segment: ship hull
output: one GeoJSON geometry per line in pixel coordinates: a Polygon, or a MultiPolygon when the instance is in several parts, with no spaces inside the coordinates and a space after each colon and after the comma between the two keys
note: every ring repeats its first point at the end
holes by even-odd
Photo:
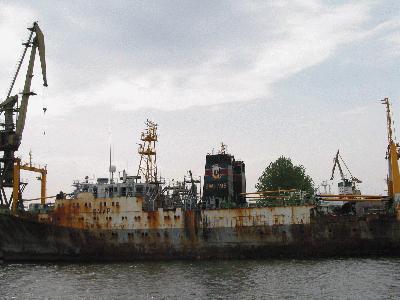
{"type": "Polygon", "coordinates": [[[245,258],[306,258],[344,256],[387,255],[400,256],[400,222],[390,216],[371,216],[367,218],[347,217],[314,217],[309,224],[285,224],[256,226],[234,227],[202,228],[194,220],[187,220],[185,228],[141,229],[98,229],[94,230],[71,228],[35,222],[7,215],[0,215],[0,260],[5,261],[115,261],[189,259],[222,259],[245,258]]]}

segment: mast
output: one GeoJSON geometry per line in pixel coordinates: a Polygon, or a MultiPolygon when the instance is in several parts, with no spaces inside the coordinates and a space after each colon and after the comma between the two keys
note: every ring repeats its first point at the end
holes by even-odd
{"type": "Polygon", "coordinates": [[[111,163],[113,162],[111,161],[112,159],[111,146],[110,144],[109,155],[109,171],[110,175],[109,173],[110,177],[109,179],[111,184],[112,180],[112,176],[113,178],[112,173],[111,167],[112,165],[111,163]]]}
{"type": "Polygon", "coordinates": [[[138,153],[141,155],[137,176],[142,176],[145,180],[146,183],[158,183],[157,164],[156,147],[156,143],[158,139],[157,129],[158,125],[148,119],[145,124],[147,128],[143,131],[141,135],[141,139],[142,143],[139,144],[138,153]]]}
{"type": "Polygon", "coordinates": [[[391,106],[390,102],[388,98],[385,98],[381,101],[386,107],[387,135],[388,141],[387,160],[388,158],[388,178],[387,182],[388,186],[388,194],[390,198],[396,198],[400,196],[400,176],[398,162],[399,155],[397,149],[398,145],[393,141],[392,118],[390,105],[391,106]]]}
{"type": "Polygon", "coordinates": [[[111,145],[110,143],[109,156],[109,172],[110,176],[109,181],[110,179],[110,184],[113,184],[114,183],[114,179],[113,176],[116,171],[116,166],[114,165],[112,165],[112,154],[111,145]]]}

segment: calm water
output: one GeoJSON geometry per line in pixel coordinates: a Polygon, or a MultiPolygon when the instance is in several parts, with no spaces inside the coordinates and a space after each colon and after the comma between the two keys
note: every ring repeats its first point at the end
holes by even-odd
{"type": "Polygon", "coordinates": [[[0,298],[10,298],[25,299],[29,298],[72,299],[80,298],[95,299],[263,299],[271,298],[314,299],[349,299],[400,299],[400,258],[370,259],[363,259],[286,260],[203,261],[189,262],[156,262],[109,264],[14,264],[0,265],[0,298]]]}

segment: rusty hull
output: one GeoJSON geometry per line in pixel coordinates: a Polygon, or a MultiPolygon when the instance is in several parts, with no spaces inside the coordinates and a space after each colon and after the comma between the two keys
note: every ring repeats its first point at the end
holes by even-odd
{"type": "MultiPolygon", "coordinates": [[[[236,222],[234,226],[227,226],[214,218],[222,213],[217,210],[208,212],[194,211],[183,211],[180,219],[173,224],[182,224],[182,227],[166,226],[171,220],[166,219],[161,228],[160,211],[149,213],[150,218],[142,221],[148,227],[141,229],[111,228],[73,228],[51,224],[40,223],[6,215],[0,215],[0,259],[7,261],[114,261],[168,259],[222,259],[237,258],[310,257],[376,255],[400,255],[400,223],[393,217],[376,215],[367,218],[347,217],[312,217],[309,222],[284,224],[269,224],[255,213],[253,218],[238,218],[244,222],[236,222]],[[207,215],[207,220],[202,219],[207,215]]],[[[253,211],[245,209],[241,212],[223,212],[229,214],[251,216],[253,211]]]]}
{"type": "MultiPolygon", "coordinates": [[[[155,211],[143,211],[143,199],[138,197],[94,198],[91,193],[81,193],[77,199],[65,199],[57,200],[55,204],[55,209],[48,219],[52,224],[66,227],[92,230],[108,229],[112,230],[123,229],[138,229],[143,230],[154,229],[158,230],[165,229],[183,229],[192,223],[188,223],[188,215],[192,215],[196,212],[192,211],[182,211],[181,207],[173,210],[164,210],[161,208],[155,211]],[[184,214],[188,214],[185,219],[184,214]]],[[[222,209],[204,209],[197,213],[198,218],[189,222],[195,222],[197,227],[202,228],[213,228],[228,227],[232,228],[254,226],[296,224],[306,224],[310,223],[310,210],[313,206],[301,205],[303,206],[296,206],[222,209]]]]}

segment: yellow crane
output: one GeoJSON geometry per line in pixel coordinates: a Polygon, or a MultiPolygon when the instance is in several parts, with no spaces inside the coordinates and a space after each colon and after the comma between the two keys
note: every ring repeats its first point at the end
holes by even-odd
{"type": "Polygon", "coordinates": [[[16,158],[15,161],[13,173],[13,181],[12,206],[11,213],[16,214],[17,212],[19,201],[21,201],[22,197],[20,189],[20,174],[21,170],[23,170],[40,173],[42,175],[39,178],[41,182],[41,195],[40,199],[43,206],[45,204],[46,194],[47,172],[47,167],[42,168],[34,166],[30,159],[30,163],[21,164],[21,160],[18,158],[16,158]]]}
{"type": "Polygon", "coordinates": [[[387,151],[388,167],[388,176],[387,180],[388,188],[388,196],[396,201],[400,200],[400,176],[398,162],[399,154],[398,149],[399,145],[394,142],[393,138],[392,121],[390,105],[390,101],[387,97],[380,101],[386,106],[387,128],[388,147],[387,151]]]}

